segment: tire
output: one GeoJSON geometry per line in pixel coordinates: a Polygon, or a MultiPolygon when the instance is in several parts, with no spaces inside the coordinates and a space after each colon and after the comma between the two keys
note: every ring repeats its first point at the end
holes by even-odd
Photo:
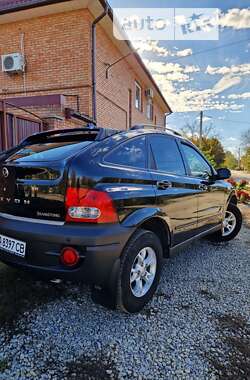
{"type": "Polygon", "coordinates": [[[214,234],[208,236],[209,239],[215,242],[225,242],[233,240],[239,233],[241,229],[242,225],[242,216],[241,212],[237,206],[233,204],[229,204],[226,212],[226,216],[230,216],[231,214],[233,222],[229,222],[234,225],[230,232],[229,229],[225,228],[224,224],[224,220],[223,223],[222,230],[217,232],[214,234]]]}
{"type": "Polygon", "coordinates": [[[117,290],[117,308],[128,313],[136,313],[142,310],[145,305],[151,300],[157,288],[160,279],[163,257],[163,251],[161,243],[158,237],[152,232],[144,230],[138,230],[129,241],[122,254],[121,261],[120,272],[118,277],[117,290]],[[147,267],[146,273],[141,273],[146,271],[141,267],[147,263],[152,262],[152,265],[147,267]],[[136,280],[131,283],[131,282],[136,276],[136,280]],[[140,274],[138,274],[138,267],[140,270],[140,274]],[[133,278],[131,274],[132,269],[133,270],[133,278]],[[137,285],[142,285],[142,289],[137,285]],[[141,259],[145,256],[144,260],[141,259]],[[146,274],[150,272],[151,274],[146,274]]]}

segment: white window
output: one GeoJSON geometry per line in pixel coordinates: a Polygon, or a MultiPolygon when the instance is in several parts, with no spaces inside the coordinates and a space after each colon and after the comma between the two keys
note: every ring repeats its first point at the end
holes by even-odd
{"type": "Polygon", "coordinates": [[[148,99],[147,102],[146,112],[147,118],[148,120],[153,121],[153,103],[152,99],[148,99]]]}
{"type": "Polygon", "coordinates": [[[142,111],[142,89],[138,82],[135,82],[135,105],[136,109],[139,109],[137,110],[142,111]]]}

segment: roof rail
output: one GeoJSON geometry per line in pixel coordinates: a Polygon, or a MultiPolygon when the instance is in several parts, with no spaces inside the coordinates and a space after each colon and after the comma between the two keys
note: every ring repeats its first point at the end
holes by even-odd
{"type": "Polygon", "coordinates": [[[170,128],[161,126],[160,125],[146,124],[143,124],[139,125],[135,125],[130,128],[130,130],[136,130],[149,128],[147,129],[157,129],[159,130],[172,132],[174,135],[182,137],[182,134],[177,131],[174,130],[170,128]]]}
{"type": "Polygon", "coordinates": [[[176,135],[177,136],[183,137],[181,133],[177,131],[170,128],[167,128],[166,126],[165,130],[169,131],[176,135]]]}

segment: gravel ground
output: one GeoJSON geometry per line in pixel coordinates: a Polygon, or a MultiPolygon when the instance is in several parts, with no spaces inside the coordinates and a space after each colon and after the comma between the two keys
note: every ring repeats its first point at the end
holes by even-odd
{"type": "Polygon", "coordinates": [[[166,262],[161,283],[156,295],[151,303],[138,315],[127,315],[115,312],[93,304],[88,288],[82,285],[62,284],[53,284],[34,280],[26,275],[3,266],[0,267],[0,380],[33,379],[50,380],[77,379],[148,379],[230,379],[234,380],[250,378],[250,241],[250,230],[245,226],[237,239],[227,244],[215,245],[203,240],[179,252],[166,262]]]}

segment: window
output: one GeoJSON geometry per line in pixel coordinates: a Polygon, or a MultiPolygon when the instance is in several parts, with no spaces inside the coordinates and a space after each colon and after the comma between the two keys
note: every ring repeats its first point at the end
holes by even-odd
{"type": "Polygon", "coordinates": [[[209,165],[205,160],[195,149],[188,145],[184,144],[182,144],[183,150],[191,172],[191,176],[195,177],[207,179],[208,178],[212,175],[212,171],[210,166],[209,165]]]}
{"type": "Polygon", "coordinates": [[[146,168],[146,158],[147,154],[146,143],[145,137],[141,138],[137,138],[130,140],[127,142],[122,144],[117,148],[116,148],[110,153],[105,157],[105,161],[115,164],[120,165],[141,168],[146,168]]]}
{"type": "Polygon", "coordinates": [[[148,120],[153,121],[153,103],[152,99],[148,99],[147,102],[147,106],[146,110],[147,118],[148,120]]]}
{"type": "Polygon", "coordinates": [[[137,110],[142,111],[142,89],[138,82],[135,82],[135,105],[136,109],[139,109],[137,110]]]}
{"type": "Polygon", "coordinates": [[[65,159],[78,152],[85,147],[91,143],[89,140],[84,142],[72,143],[44,143],[31,145],[27,145],[19,150],[17,150],[14,154],[9,157],[7,161],[9,162],[13,161],[20,162],[46,161],[54,161],[61,160],[65,159]]]}
{"type": "Polygon", "coordinates": [[[166,136],[150,136],[150,142],[155,163],[156,169],[162,171],[172,174],[181,175],[186,175],[185,170],[182,158],[178,147],[176,142],[174,138],[166,136]]]}

